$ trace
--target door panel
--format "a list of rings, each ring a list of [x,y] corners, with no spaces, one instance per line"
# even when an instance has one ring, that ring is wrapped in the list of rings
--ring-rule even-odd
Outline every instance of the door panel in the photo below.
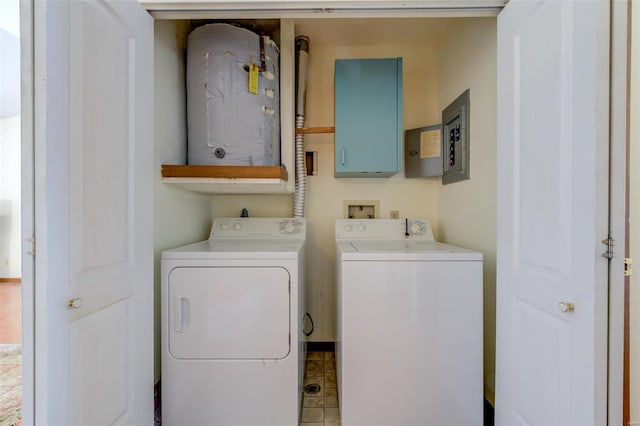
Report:
[[[71,424],[86,425],[99,425],[116,424],[117,420],[125,416],[130,408],[129,403],[132,399],[132,389],[128,378],[132,361],[129,357],[131,350],[131,335],[128,324],[131,320],[128,302],[122,302],[101,310],[95,314],[88,316],[81,321],[72,322],[70,328],[70,342],[75,343],[81,342],[83,350],[72,350],[70,354],[70,363],[71,367],[70,378]],[[100,397],[96,398],[96,385],[98,386]]]
[[[135,68],[131,62],[135,56],[132,36],[126,25],[109,5],[91,2],[78,2],[71,10],[70,65],[70,80],[82,85],[82,90],[71,90],[70,95],[70,141],[69,160],[70,186],[70,219],[72,226],[70,237],[70,291],[79,297],[97,291],[101,297],[83,297],[87,304],[76,315],[83,316],[90,311],[106,306],[131,295],[131,281],[128,277],[135,265],[133,254],[135,221],[135,163],[134,159],[135,135],[132,128],[134,116]]]
[[[518,351],[514,354],[516,365],[513,390],[514,396],[513,412],[520,424],[540,425],[563,424],[570,424],[566,402],[568,387],[572,373],[571,369],[562,369],[570,363],[570,327],[545,311],[523,302],[519,302],[519,306],[514,311],[515,349]]]
[[[175,268],[169,274],[168,301],[169,352],[173,357],[184,359],[280,359],[286,357],[290,350],[290,308],[289,273],[282,267],[216,267],[204,268]]]
[[[601,255],[604,249],[600,242],[607,236],[608,134],[608,2],[587,1],[581,2],[511,0],[498,17],[498,201],[496,381],[496,425],[603,425],[606,411],[606,383],[599,372],[601,362],[606,356],[606,337],[598,331],[597,324],[607,322],[606,294],[608,262]]]
[[[572,115],[571,105],[563,100],[571,98],[571,83],[563,77],[574,74],[572,61],[563,61],[564,56],[571,56],[571,30],[569,4],[561,7],[548,3],[541,6],[521,30],[514,40],[514,104],[521,109],[514,111],[513,158],[514,166],[513,175],[517,183],[514,193],[514,214],[517,220],[514,232],[514,245],[517,251],[516,259],[533,267],[557,273],[567,272],[566,255],[569,251],[570,231],[571,180],[566,178],[571,172],[567,159],[570,152],[571,122],[562,120]],[[544,197],[546,209],[539,209],[541,193]]]

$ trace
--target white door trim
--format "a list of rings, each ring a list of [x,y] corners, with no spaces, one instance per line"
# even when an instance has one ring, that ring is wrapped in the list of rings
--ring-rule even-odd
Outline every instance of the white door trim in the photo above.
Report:
[[[48,313],[47,270],[47,254],[46,209],[46,102],[33,102],[33,132],[34,226],[37,255],[34,262],[34,283],[33,290],[34,316],[33,320],[34,336],[34,390],[33,394],[34,402],[33,425],[40,421],[45,423],[49,413],[48,401],[47,322]],[[33,57],[32,67],[33,71],[33,99],[41,96],[45,99],[47,80],[46,63],[47,49],[46,36],[47,16],[46,11],[47,5],[43,2],[31,2],[33,29],[32,35]],[[38,285],[34,285],[36,275],[38,278]]]
[[[35,241],[34,216],[35,212],[34,197],[34,105],[33,92],[34,88],[33,61],[34,50],[33,41],[33,2],[20,2],[21,80],[21,224],[22,269],[21,273],[22,307],[22,423],[26,425],[34,424],[34,393],[35,389],[34,374],[34,361],[35,347],[34,320],[35,308],[34,303],[35,259],[32,253],[35,248]]]
[[[611,4],[611,32],[610,141],[610,234],[614,240],[614,254],[609,266],[609,313],[608,336],[609,347],[608,356],[608,421],[610,425],[619,425],[623,423],[623,404],[624,308],[624,269],[626,225],[626,190],[628,129],[628,68],[629,40],[628,36],[630,29],[628,24],[629,2],[625,0],[613,0]]]
[[[308,0],[243,0],[239,1],[219,0],[197,0],[186,2],[178,0],[140,0],[140,4],[156,18],[165,19],[190,19],[196,12],[200,18],[316,18],[355,17],[359,18],[374,17],[384,18],[399,17],[469,17],[496,16],[509,0],[414,0],[410,1],[384,0],[330,0],[326,1]]]

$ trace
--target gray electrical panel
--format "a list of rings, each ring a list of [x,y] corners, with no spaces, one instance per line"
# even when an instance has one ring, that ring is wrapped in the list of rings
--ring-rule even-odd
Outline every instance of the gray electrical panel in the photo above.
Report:
[[[410,178],[419,177],[442,176],[443,172],[442,141],[442,126],[439,124],[405,131],[405,177]]]
[[[469,116],[470,108],[470,91],[468,89],[448,106],[442,113],[443,147],[443,166],[442,183],[447,184],[465,180],[470,178],[469,171],[470,149],[469,150],[470,132],[470,120]]]

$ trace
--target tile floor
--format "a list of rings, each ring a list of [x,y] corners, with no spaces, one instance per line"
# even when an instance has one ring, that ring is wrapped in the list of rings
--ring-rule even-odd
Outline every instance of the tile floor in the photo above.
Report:
[[[303,397],[303,405],[300,426],[311,426],[340,425],[340,414],[338,401],[334,352],[309,351],[307,354],[305,378],[305,386],[311,384],[319,385],[319,390],[316,394],[305,391]]]

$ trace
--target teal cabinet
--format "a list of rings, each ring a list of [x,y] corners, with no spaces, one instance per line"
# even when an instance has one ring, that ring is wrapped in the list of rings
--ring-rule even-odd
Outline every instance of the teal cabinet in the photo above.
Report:
[[[382,59],[347,59],[335,60],[335,177],[359,177],[363,178],[392,176],[401,170],[403,142],[402,111],[402,58],[386,58]]]

